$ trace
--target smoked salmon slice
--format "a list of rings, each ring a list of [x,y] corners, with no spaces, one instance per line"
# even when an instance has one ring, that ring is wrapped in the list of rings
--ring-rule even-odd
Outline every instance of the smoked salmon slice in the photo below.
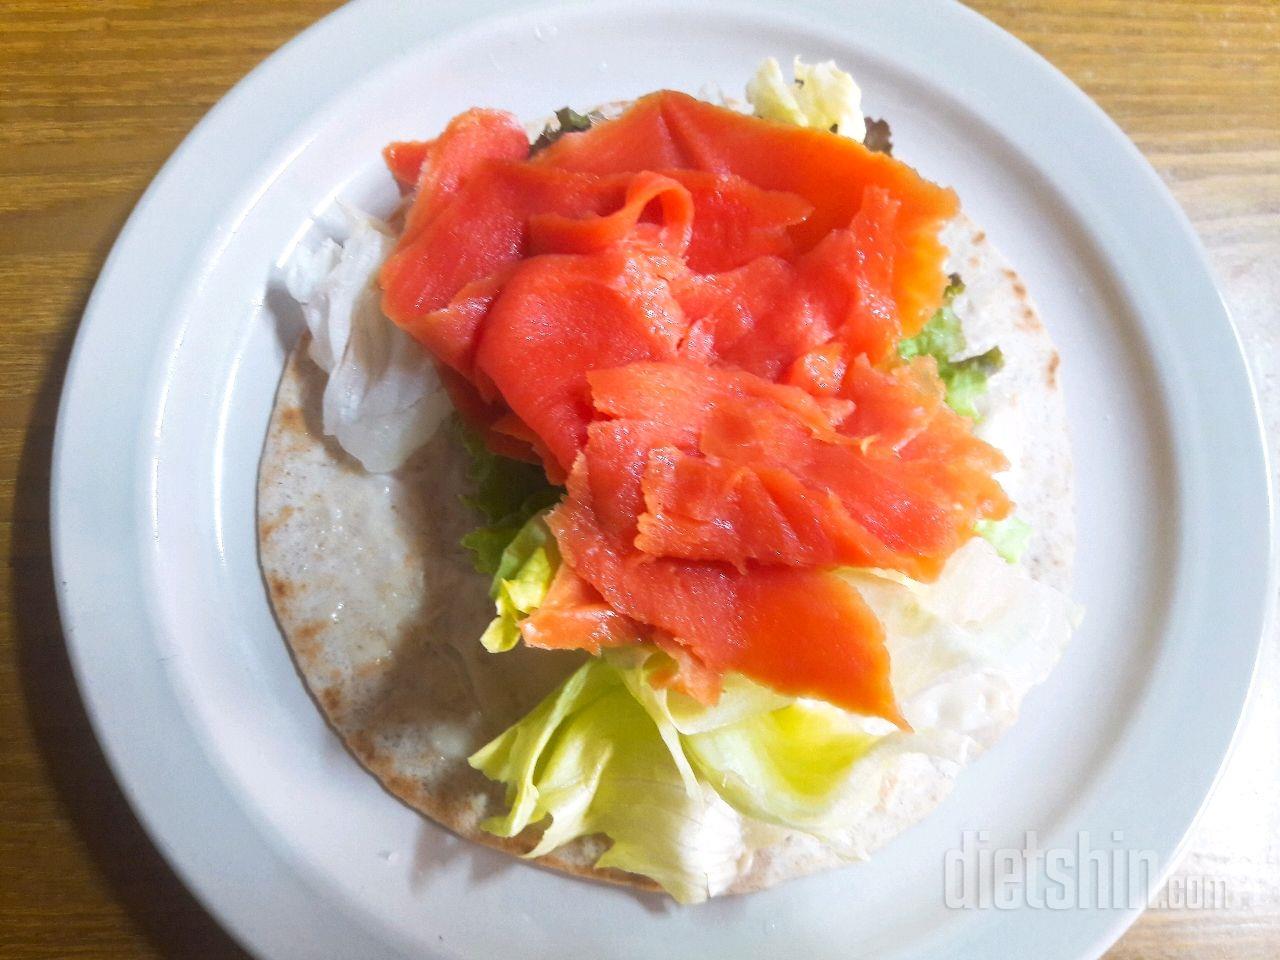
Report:
[[[511,415],[504,404],[486,402],[472,383],[444,364],[436,363],[436,369],[442,385],[462,421],[481,436],[489,450],[498,455],[535,464],[543,460],[531,442],[528,434],[518,437],[507,430],[497,429]],[[564,476],[548,477],[552,483],[563,482]]]
[[[671,666],[650,676],[656,687],[675,689],[705,704],[714,704],[718,699],[722,685],[722,673],[710,668],[687,646],[660,630],[640,624],[618,612],[567,564],[562,564],[556,572],[544,601],[519,625],[525,645],[541,649],[582,650],[597,656],[604,649],[651,643],[672,658]]]
[[[811,250],[792,261],[773,256],[760,256],[734,271],[710,275],[691,274],[677,288],[677,298],[696,326],[687,355],[746,370],[769,379],[781,379],[801,356],[836,339],[844,343],[847,355],[865,354],[877,363],[893,356],[902,333],[893,292],[892,230],[900,205],[879,188],[868,188],[864,201],[848,229],[833,230]]]
[[[562,564],[555,574],[543,601],[520,625],[522,639],[527,645],[543,649],[579,649],[597,656],[605,648],[634,645],[646,640],[650,631],[608,605],[597,591],[575,573],[572,567]]]
[[[1003,517],[1011,507],[994,476],[1008,464],[947,406],[932,358],[900,363],[896,347],[935,311],[946,283],[938,228],[957,211],[955,196],[898,161],[845,138],[749,117],[668,90],[641,99],[619,118],[561,138],[532,157],[526,135],[510,114],[477,108],[460,115],[434,140],[393,143],[384,154],[397,182],[415,189],[402,236],[379,274],[384,312],[433,354],[455,405],[496,453],[542,462],[552,482],[568,481],[565,499],[547,516],[563,561],[544,603],[521,624],[525,644],[598,653],[614,645],[652,644],[672,657],[666,682],[708,703],[716,700],[725,671],[736,670],[783,693],[815,697],[900,724],[881,624],[837,566],[876,566],[932,579],[979,519]]]
[[[859,594],[834,572],[784,567],[759,567],[743,572],[725,563],[683,561],[648,557],[602,529],[596,514],[588,461],[580,458],[569,478],[567,499],[547,517],[566,562],[619,612],[664,630],[715,671],[737,670],[785,694],[817,697],[853,711],[883,717],[904,726],[891,690],[883,629]]]
[[[847,228],[862,205],[866,187],[880,188],[902,205],[893,232],[893,293],[905,336],[914,335],[936,308],[947,281],[942,266],[946,250],[937,238],[938,227],[959,210],[955,193],[926,180],[904,163],[845,137],[748,116],[674,91],[660,91],[640,99],[618,119],[579,133],[566,134],[533,158],[532,163],[595,174],[682,168],[737,175],[765,190],[797,194],[813,205],[812,215],[792,229],[800,250],[811,249],[832,231]]]
[[[476,369],[486,377],[511,410],[544,443],[561,469],[568,473],[585,441],[589,422],[594,418],[586,376],[591,370],[620,366],[642,360],[674,358],[685,331],[682,313],[673,301],[663,273],[673,265],[671,259],[654,249],[619,246],[594,255],[546,255],[525,260],[515,269],[488,313],[476,354]]]
[[[416,187],[419,176],[431,145],[431,141],[398,141],[387,145],[383,151],[384,162],[400,187],[406,190]]]
[[[685,364],[637,363],[588,375],[597,412],[630,418],[594,424],[586,455],[594,471],[599,460],[632,459],[621,477],[639,476],[643,506],[636,510],[635,547],[654,556],[721,560],[743,569],[752,561],[799,566],[872,566],[899,570],[919,579],[933,579],[946,557],[968,538],[977,518],[1002,516],[1009,506],[989,473],[1004,466],[1002,455],[964,430],[964,423],[937,398],[913,391],[906,398],[922,418],[906,456],[868,434],[849,435],[844,425],[857,404],[824,403],[798,389],[764,382],[744,372],[707,369]],[[600,454],[597,448],[605,426],[624,423],[631,437],[643,436],[650,445]],[[926,443],[947,447],[947,461],[911,455]]]

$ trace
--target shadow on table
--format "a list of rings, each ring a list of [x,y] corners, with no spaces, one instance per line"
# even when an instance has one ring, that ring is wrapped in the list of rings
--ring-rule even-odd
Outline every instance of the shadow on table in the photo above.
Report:
[[[31,532],[15,537],[10,561],[13,572],[10,605],[16,616],[18,659],[27,709],[40,751],[67,815],[120,904],[161,957],[212,960],[244,960],[248,957],[202,908],[155,849],[126,802],[107,765],[91,729],[73,677],[60,626],[49,554],[49,483],[53,425],[74,331],[64,337],[37,398],[19,464],[14,514]]]

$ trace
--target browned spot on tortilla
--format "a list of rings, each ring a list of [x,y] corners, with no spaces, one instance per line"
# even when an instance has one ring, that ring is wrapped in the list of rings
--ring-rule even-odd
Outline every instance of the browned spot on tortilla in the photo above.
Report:
[[[1003,274],[1009,281],[1018,282],[1018,275],[1011,269],[1006,267],[1001,269]]]
[[[293,632],[294,648],[300,656],[311,657],[316,653],[317,639],[325,626],[324,621],[309,621],[298,625]]]
[[[298,626],[295,631],[295,636],[305,642],[313,640],[324,627],[324,621],[310,621]]]
[[[1019,280],[1013,280],[1013,289],[1016,296],[1020,299],[1025,299],[1027,295],[1027,291],[1025,285]]]
[[[1015,322],[1018,328],[1022,330],[1032,332],[1041,328],[1040,322],[1033,309],[1028,305],[1024,304]]]
[[[367,764],[371,769],[375,768],[374,751],[372,740],[364,730],[351,732],[348,737],[348,744],[354,754]]]
[[[1049,386],[1056,389],[1058,372],[1060,363],[1060,355],[1054,350],[1049,360],[1046,369],[1046,379]]]
[[[390,773],[384,778],[385,786],[393,793],[400,797],[413,796],[418,792],[420,785],[417,781],[398,773]]]
[[[980,267],[980,262],[978,256],[971,256],[968,261],[968,266],[972,269],[977,271]]]
[[[386,663],[381,660],[373,660],[360,663],[354,670],[354,677],[361,680],[368,680],[385,672],[386,668]]]
[[[301,408],[295,406],[282,409],[279,414],[279,424],[282,431],[286,433],[306,433],[306,427],[304,414]]]
[[[320,701],[327,713],[333,714],[341,710],[343,700],[341,691],[337,686],[324,688],[320,691],[319,696]]]
[[[268,584],[274,599],[278,601],[283,601],[288,599],[294,591],[295,587],[292,581],[279,576],[268,576]]]
[[[984,242],[986,236],[984,231],[978,230],[972,234],[972,239],[975,244]]]
[[[295,511],[295,508],[291,505],[285,504],[278,512],[275,516],[268,519],[264,519],[260,525],[260,538],[265,539],[270,538],[282,524],[288,521]]]

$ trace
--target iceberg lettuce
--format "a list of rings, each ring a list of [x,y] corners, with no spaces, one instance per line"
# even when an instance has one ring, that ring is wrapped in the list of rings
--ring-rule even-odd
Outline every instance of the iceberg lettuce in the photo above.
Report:
[[[480,638],[482,644],[491,654],[511,650],[520,640],[519,622],[543,602],[560,562],[556,542],[545,522],[546,512],[563,494],[562,488],[551,485],[540,467],[491,453],[480,436],[466,427],[459,426],[463,443],[472,459],[468,474],[474,492],[462,499],[488,521],[464,536],[460,544],[471,551],[476,571],[493,576],[489,594],[495,602],[496,614]]]
[[[1026,549],[1032,533],[1032,527],[1024,520],[1016,516],[1009,516],[1002,520],[980,520],[975,523],[975,532],[989,542],[1000,556],[1008,563],[1018,563]]]
[[[812,127],[838,133],[859,141],[864,138],[866,128],[861,109],[861,91],[851,75],[837,68],[832,60],[808,65],[796,57],[793,63],[793,82],[787,82],[776,59],[771,57],[764,60],[746,87],[746,95],[757,116],[803,127]]]
[[[544,521],[546,510],[542,510],[529,519],[506,545],[499,556],[490,591],[496,607],[496,615],[481,637],[481,643],[491,654],[511,650],[520,640],[519,621],[538,607],[544,600],[559,564],[559,556],[555,540]]]
[[[681,903],[699,902],[726,889],[767,833],[747,826],[713,791],[685,780],[651,716],[631,693],[620,671],[603,659],[591,659],[531,712],[469,759],[472,766],[508,787],[509,813],[485,822],[483,828],[505,838],[550,818],[530,856],[544,855],[578,837],[604,833],[613,842],[595,863],[651,877]]]
[[[683,744],[698,772],[738,811],[775,825],[822,834],[823,824],[832,817],[832,801],[848,778],[853,767],[880,737],[870,731],[865,720],[819,701],[799,700],[777,709],[744,718],[733,723],[684,738]]]
[[[562,488],[551,485],[538,465],[518,461],[492,453],[476,432],[458,423],[459,436],[470,457],[468,476],[474,492],[461,499],[487,521],[461,539],[462,545],[471,551],[473,562],[478,572],[491,575],[498,574],[504,552],[532,517],[558,501],[563,494]]]
[[[980,419],[979,400],[986,393],[989,377],[1003,367],[1003,357],[999,347],[994,347],[980,354],[963,358],[958,357],[967,347],[959,316],[952,307],[953,300],[965,289],[958,276],[953,276],[944,293],[943,303],[917,335],[899,342],[898,353],[902,360],[909,360],[919,356],[931,356],[936,360],[939,376],[946,388],[946,402],[956,412],[975,420]]]
[[[890,571],[845,569],[841,574],[860,591],[884,627],[891,666],[891,681],[905,717],[915,730],[942,729],[963,734],[985,748],[1016,718],[1016,707],[1031,687],[1042,682],[1058,659],[1078,616],[1075,606],[1064,594],[1031,578],[1024,568],[1005,562],[986,540],[975,537],[954,553],[935,582],[926,585]]]
[[[662,652],[641,648],[606,650],[603,655],[607,663],[619,672],[630,694],[644,709],[656,727],[692,797],[699,788],[696,774],[685,749],[685,738],[699,735],[770,712],[791,703],[792,699],[734,673],[725,675],[721,694],[716,704],[708,707],[677,691],[654,683],[654,676],[671,676],[672,659]]]

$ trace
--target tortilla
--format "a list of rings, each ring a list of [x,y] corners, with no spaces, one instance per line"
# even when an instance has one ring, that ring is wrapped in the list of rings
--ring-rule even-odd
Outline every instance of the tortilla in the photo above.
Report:
[[[468,766],[465,758],[531,709],[582,660],[580,653],[516,649],[500,655],[487,654],[477,641],[493,612],[487,578],[475,572],[457,540],[478,522],[457,496],[466,490],[467,456],[451,430],[441,430],[394,475],[371,475],[321,432],[319,414],[325,378],[299,343],[290,356],[277,395],[260,466],[258,501],[260,561],[275,614],[303,678],[331,725],[353,754],[393,795],[460,836],[515,853],[531,850],[537,836],[500,839],[479,829],[484,818],[504,812],[503,788]],[[955,303],[973,352],[999,343],[1006,367],[992,378],[983,432],[1006,452],[1013,466],[1001,479],[1034,533],[1023,562],[1034,578],[1064,591],[1069,587],[1074,543],[1070,455],[1057,353],[1021,281],[979,229],[962,216],[948,226],[943,237],[951,251],[947,269],[962,274],[967,290]],[[935,808],[979,745],[964,755],[943,759],[905,752],[888,754],[881,763],[858,832],[858,845],[866,855]],[[728,892],[743,893],[846,862],[812,837],[790,833],[746,862]],[[582,838],[537,861],[568,873],[657,890],[647,878],[591,866],[609,842],[604,838]],[[1016,716],[1016,703],[999,725],[1006,728]]]

